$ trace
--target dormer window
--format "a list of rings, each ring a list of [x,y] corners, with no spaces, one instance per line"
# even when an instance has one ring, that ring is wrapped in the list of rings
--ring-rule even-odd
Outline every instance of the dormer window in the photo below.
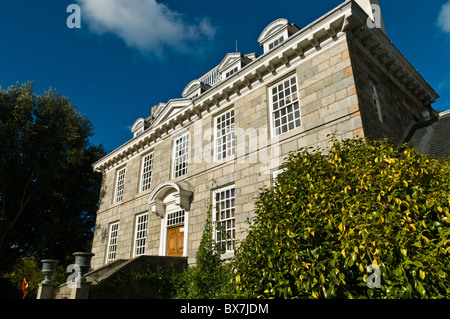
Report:
[[[183,98],[192,100],[198,97],[222,81],[234,75],[242,68],[254,60],[259,56],[255,53],[251,53],[244,55],[238,52],[228,53],[219,65],[209,71],[198,79],[191,81],[185,88],[182,93]]]
[[[267,26],[263,31],[258,39],[258,41],[263,48],[264,53],[265,53],[273,49],[288,39],[293,34],[300,30],[300,28],[294,24],[290,23],[287,19],[277,19]]]
[[[139,136],[143,133],[144,133],[144,129],[142,126],[142,128],[138,130],[138,131],[134,133],[134,137],[138,137]]]
[[[230,77],[232,75],[238,71],[238,67],[236,67],[230,70],[231,71],[226,72],[225,77],[226,78]]]
[[[284,36],[281,36],[281,37],[277,39],[271,43],[269,45],[269,50],[270,50],[277,46],[283,42],[284,42]]]
[[[144,133],[145,129],[147,129],[149,126],[148,122],[143,119],[144,118],[138,118],[140,119],[136,120],[131,129],[132,133],[133,133],[134,137],[137,137]]]
[[[236,53],[228,53],[222,61],[217,68],[218,68],[218,70],[222,75],[222,80],[226,79],[230,77],[236,73],[243,67],[253,60],[250,59],[250,58],[238,52],[234,52]]]
[[[211,87],[210,85],[206,84],[199,80],[192,80],[186,87],[182,93],[182,97],[185,98],[195,99],[196,98],[206,91]]]

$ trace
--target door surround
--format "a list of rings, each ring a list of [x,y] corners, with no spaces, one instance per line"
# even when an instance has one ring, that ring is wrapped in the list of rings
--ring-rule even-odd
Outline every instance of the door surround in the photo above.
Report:
[[[168,217],[171,213],[184,210],[184,233],[183,252],[182,256],[186,258],[187,254],[189,212],[192,195],[192,191],[190,190],[189,186],[183,183],[177,183],[170,181],[159,184],[153,191],[152,191],[147,201],[150,206],[150,212],[161,218],[160,242],[159,249],[159,256],[167,256],[167,251],[168,229],[170,225],[168,227]]]

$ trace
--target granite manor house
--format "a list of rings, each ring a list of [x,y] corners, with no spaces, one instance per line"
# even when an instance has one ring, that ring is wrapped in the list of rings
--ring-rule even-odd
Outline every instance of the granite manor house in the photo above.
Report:
[[[273,21],[259,35],[258,41],[262,48],[263,54],[231,52],[214,68],[186,85],[180,97],[154,106],[148,117],[136,119],[131,131],[130,140],[92,165],[94,169],[103,174],[103,179],[92,249],[92,266],[94,270],[117,260],[129,260],[142,255],[186,257],[190,265],[194,263],[208,213],[220,227],[213,235],[225,258],[232,256],[237,244],[243,239],[254,209],[254,199],[262,187],[272,185],[287,154],[302,147],[326,147],[332,133],[339,139],[357,137],[382,138],[389,137],[398,145],[403,143],[414,126],[440,116],[431,106],[438,97],[436,93],[389,39],[382,18],[378,0],[348,0],[302,28],[283,18]]]

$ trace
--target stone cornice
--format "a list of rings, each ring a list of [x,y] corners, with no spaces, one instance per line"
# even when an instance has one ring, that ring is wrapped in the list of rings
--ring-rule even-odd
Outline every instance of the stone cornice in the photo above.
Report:
[[[417,103],[427,106],[435,102],[439,97],[438,95],[388,38],[384,32],[377,28],[369,28],[366,23],[368,16],[358,5],[352,2],[352,14],[349,18],[349,23],[347,28],[349,31],[349,37],[353,38],[359,47],[380,67],[386,72],[396,84]]]

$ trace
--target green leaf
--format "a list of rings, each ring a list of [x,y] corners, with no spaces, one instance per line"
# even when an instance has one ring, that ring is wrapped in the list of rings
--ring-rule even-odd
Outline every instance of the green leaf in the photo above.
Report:
[[[426,291],[423,286],[421,282],[418,282],[417,284],[417,288],[416,288],[417,290],[420,294],[422,298],[425,298],[426,294]]]

